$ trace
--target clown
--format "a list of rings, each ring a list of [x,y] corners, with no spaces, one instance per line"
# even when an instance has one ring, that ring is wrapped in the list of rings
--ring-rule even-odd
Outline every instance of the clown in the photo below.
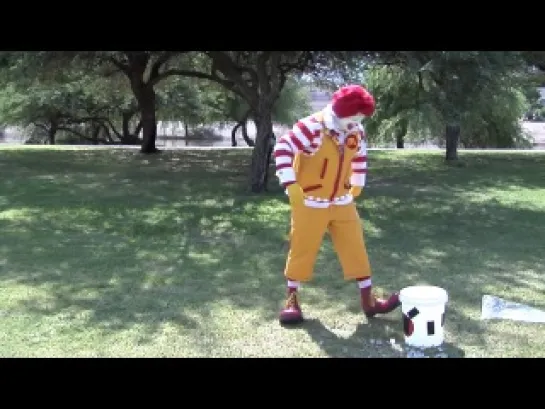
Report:
[[[360,291],[361,307],[368,318],[393,311],[400,305],[399,296],[395,293],[385,300],[376,298],[372,292],[371,269],[367,254],[361,222],[354,201],[361,193],[366,182],[367,164],[367,144],[361,121],[375,112],[375,100],[367,90],[357,85],[349,85],[339,89],[333,94],[332,101],[324,109],[298,121],[290,131],[278,139],[274,149],[276,173],[289,198],[291,213],[290,246],[284,272],[287,283],[287,300],[279,318],[282,325],[303,322],[303,315],[298,296],[300,283],[311,281],[316,260],[325,232],[329,232],[346,280],[356,280]]]

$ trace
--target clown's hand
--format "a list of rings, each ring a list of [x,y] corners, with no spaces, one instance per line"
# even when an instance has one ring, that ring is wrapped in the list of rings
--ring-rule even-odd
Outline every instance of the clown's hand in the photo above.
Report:
[[[304,194],[303,190],[300,185],[296,183],[292,183],[287,187],[287,191],[291,207],[298,206],[304,204]]]
[[[349,193],[354,197],[352,198],[356,198],[361,195],[362,189],[362,187],[358,186],[352,186],[349,191]]]

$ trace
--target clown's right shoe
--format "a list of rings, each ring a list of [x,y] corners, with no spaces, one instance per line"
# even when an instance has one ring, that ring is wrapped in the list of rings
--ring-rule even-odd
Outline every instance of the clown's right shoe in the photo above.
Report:
[[[367,318],[372,318],[378,314],[387,314],[393,311],[398,308],[401,304],[399,297],[399,293],[396,292],[390,295],[387,299],[383,299],[375,297],[370,286],[366,288],[360,289],[361,297],[361,306]]]
[[[286,301],[285,307],[281,311],[279,317],[280,324],[285,325],[296,324],[300,323],[304,320],[301,308],[299,304],[298,298],[298,294],[296,290],[290,290],[288,293],[288,297]]]

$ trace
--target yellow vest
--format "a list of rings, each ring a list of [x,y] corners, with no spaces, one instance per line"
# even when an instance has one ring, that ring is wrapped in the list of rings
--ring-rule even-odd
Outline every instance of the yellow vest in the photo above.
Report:
[[[351,174],[351,160],[356,155],[361,138],[359,133],[347,135],[344,145],[340,145],[338,141],[330,134],[323,122],[322,118],[318,118],[322,124],[322,129],[321,133],[322,141],[322,145],[312,157],[301,152],[295,156],[293,166],[298,184],[301,186],[307,197],[309,196],[320,199],[332,200],[348,193],[350,186],[349,182]]]

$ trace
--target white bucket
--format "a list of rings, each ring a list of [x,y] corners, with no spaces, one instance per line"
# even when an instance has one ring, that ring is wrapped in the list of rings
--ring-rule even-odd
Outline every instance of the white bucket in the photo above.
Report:
[[[445,307],[448,300],[448,295],[446,291],[440,287],[430,286],[412,286],[402,289],[400,293],[401,308],[403,319],[403,326],[405,341],[408,345],[425,348],[439,346],[444,342],[444,338]]]

